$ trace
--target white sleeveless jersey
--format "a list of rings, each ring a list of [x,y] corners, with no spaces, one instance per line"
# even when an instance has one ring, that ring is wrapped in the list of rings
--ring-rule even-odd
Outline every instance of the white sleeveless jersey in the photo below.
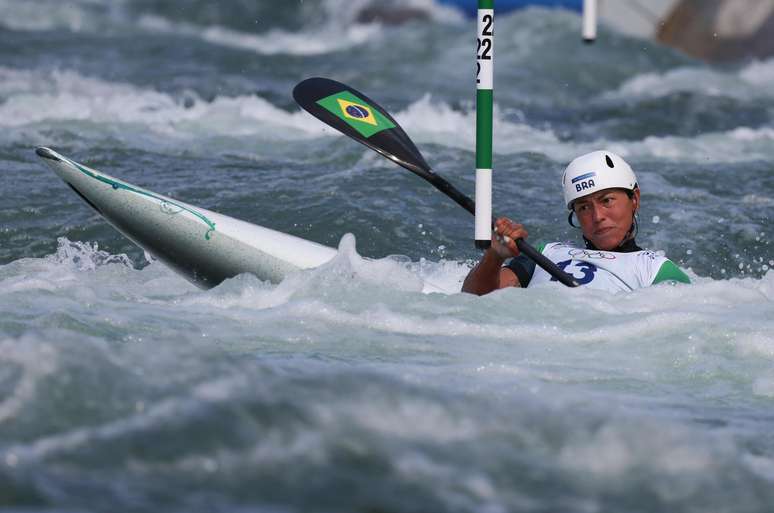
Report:
[[[614,292],[627,291],[649,286],[653,283],[661,268],[669,259],[653,251],[647,250],[626,253],[609,251],[601,251],[575,247],[565,243],[556,242],[547,244],[542,249],[542,253],[561,269],[573,276],[580,285]],[[556,280],[537,265],[528,287],[540,286]]]

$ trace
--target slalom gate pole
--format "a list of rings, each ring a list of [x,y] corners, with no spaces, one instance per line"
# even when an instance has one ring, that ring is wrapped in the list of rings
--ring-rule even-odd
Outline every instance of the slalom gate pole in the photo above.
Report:
[[[480,249],[486,249],[491,245],[492,223],[492,150],[493,128],[493,83],[494,41],[493,37],[494,13],[494,0],[478,0],[477,43],[476,63],[477,65],[476,126],[475,225],[475,246]]]
[[[585,43],[592,43],[595,41],[597,34],[597,6],[598,0],[583,0],[582,31],[582,36]]]

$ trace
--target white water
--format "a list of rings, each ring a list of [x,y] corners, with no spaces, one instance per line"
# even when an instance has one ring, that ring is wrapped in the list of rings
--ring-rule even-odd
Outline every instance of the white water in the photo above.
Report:
[[[573,511],[714,511],[765,512],[774,504],[774,442],[770,434],[774,388],[774,257],[771,251],[773,127],[770,60],[725,67],[706,66],[653,44],[603,31],[596,46],[578,48],[576,14],[535,9],[498,18],[495,124],[496,210],[526,222],[532,242],[580,238],[566,224],[558,180],[565,162],[582,152],[607,146],[632,162],[644,191],[639,243],[663,251],[686,269],[695,283],[612,295],[557,286],[496,292],[485,297],[421,292],[424,282],[453,293],[478,254],[471,245],[471,219],[423,181],[310,118],[291,102],[292,86],[306,76],[328,76],[349,83],[388,107],[435,168],[466,193],[472,192],[474,133],[469,22],[420,0],[402,4],[432,11],[431,18],[399,27],[354,23],[353,3],[340,0],[277,6],[276,18],[262,19],[262,4],[140,1],[0,2],[0,29],[8,38],[0,50],[0,158],[4,175],[0,230],[0,508],[45,511]],[[279,285],[242,275],[201,292],[158,262],[149,262],[43,166],[32,149],[43,144],[112,175],[187,202],[340,248],[338,258],[322,268],[291,274]]]
[[[258,138],[263,141],[296,141],[327,135],[335,138],[341,136],[320,123],[311,122],[311,117],[301,110],[285,111],[258,96],[221,97],[207,102],[191,91],[176,96],[124,83],[107,82],[68,71],[38,72],[0,68],[0,98],[6,99],[0,106],[0,126],[25,130],[3,136],[16,141],[31,139],[33,144],[44,144],[49,137],[39,135],[36,127],[43,123],[64,122],[86,129],[104,131],[105,126],[113,127],[108,136],[144,138],[149,128],[154,136],[144,142],[151,148],[157,145],[183,144],[194,152],[203,140],[222,136]],[[774,129],[767,126],[758,128],[740,127],[724,132],[706,133],[695,137],[649,136],[640,141],[601,139],[586,143],[562,142],[553,132],[506,120],[495,103],[495,153],[509,155],[535,150],[559,162],[569,161],[575,155],[605,147],[631,158],[656,158],[680,162],[704,163],[730,163],[774,159]],[[434,143],[469,151],[475,148],[475,111],[457,110],[426,93],[394,116],[418,144]],[[651,76],[635,77],[614,94],[618,99],[636,98],[643,94],[656,95],[678,91],[685,86],[683,79],[659,80],[660,89],[650,88]],[[755,85],[774,68],[774,60],[764,64],[755,62],[738,74]],[[717,73],[704,72],[703,87],[713,91],[721,87],[724,80],[739,80]]]
[[[742,100],[761,98],[772,98],[774,91],[765,86],[774,80],[774,59],[768,60],[750,62],[734,72],[724,72],[704,67],[685,67],[671,70],[664,73],[646,73],[630,78],[616,91],[603,94],[603,98],[627,99],[645,96],[654,97],[664,96],[678,92],[686,92],[708,96],[722,96]]]

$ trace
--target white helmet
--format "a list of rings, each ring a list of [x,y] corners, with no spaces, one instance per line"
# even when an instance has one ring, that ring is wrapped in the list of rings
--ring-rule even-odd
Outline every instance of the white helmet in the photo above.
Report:
[[[589,153],[576,158],[568,166],[563,174],[562,181],[564,192],[564,199],[568,209],[572,210],[572,203],[579,198],[604,189],[615,188],[621,188],[632,191],[637,187],[637,179],[631,167],[618,155],[609,151],[603,150]]]

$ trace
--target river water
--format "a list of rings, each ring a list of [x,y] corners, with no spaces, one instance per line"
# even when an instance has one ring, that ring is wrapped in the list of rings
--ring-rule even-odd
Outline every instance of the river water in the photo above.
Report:
[[[532,242],[580,238],[566,223],[559,180],[566,162],[587,151],[606,147],[625,156],[637,172],[643,193],[638,243],[666,253],[694,279],[691,286],[663,285],[618,295],[560,287],[501,291],[485,297],[421,293],[423,278],[453,290],[475,260],[472,217],[420,179],[319,123],[292,102],[291,88],[306,76],[327,76],[359,88],[394,114],[436,171],[470,195],[474,184],[474,23],[452,9],[423,0],[405,2],[422,18],[402,25],[357,22],[362,1],[248,2],[132,0],[0,0],[0,407],[0,508],[7,511],[66,512],[515,512],[766,512],[774,505],[774,229],[774,59],[711,67],[664,47],[603,28],[596,46],[580,45],[580,18],[570,11],[535,9],[500,15],[496,19],[494,210],[526,223]],[[243,274],[207,291],[199,290],[121,237],[34,156],[40,144],[114,176],[189,203],[339,248],[335,261],[271,284]]]

